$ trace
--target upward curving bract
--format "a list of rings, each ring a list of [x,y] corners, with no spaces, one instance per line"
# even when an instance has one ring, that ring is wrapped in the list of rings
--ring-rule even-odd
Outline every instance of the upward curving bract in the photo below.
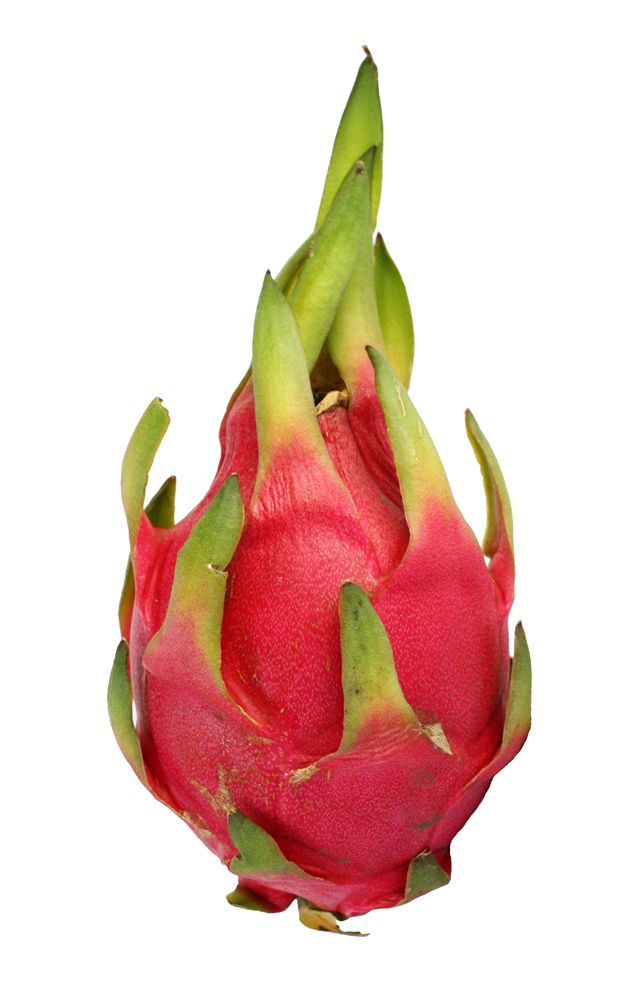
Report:
[[[123,463],[122,490],[131,550],[119,611],[121,634],[109,685],[109,715],[119,746],[141,781],[188,824],[239,880],[228,901],[244,908],[275,912],[298,900],[300,918],[307,927],[338,931],[337,919],[407,902],[450,881],[450,842],[478,805],[494,776],[521,749],[530,724],[530,660],[523,628],[518,624],[510,658],[507,620],[515,589],[511,503],[495,455],[470,412],[466,428],[484,479],[488,524],[482,549],[457,507],[434,443],[407,392],[413,357],[413,324],[404,283],[381,237],[373,238],[381,185],[382,131],[376,68],[368,52],[340,123],[315,229],[276,277],[264,277],[255,320],[252,365],[231,400],[221,428],[222,457],[212,488],[191,513],[174,523],[175,480],[170,478],[144,508],[150,467],[170,419],[159,399],[150,403],[130,441]]]

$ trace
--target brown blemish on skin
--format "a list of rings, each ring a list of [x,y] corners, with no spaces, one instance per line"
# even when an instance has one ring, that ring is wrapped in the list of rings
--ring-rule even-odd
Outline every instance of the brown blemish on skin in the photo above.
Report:
[[[316,764],[312,764],[306,767],[294,770],[289,777],[289,782],[293,784],[298,785],[308,780],[317,772],[318,768]]]
[[[435,780],[433,772],[426,768],[422,768],[413,775],[412,785],[415,787],[422,788],[428,787],[433,784]]]
[[[226,775],[223,768],[220,764],[218,767],[218,786],[214,794],[208,789],[195,779],[190,779],[190,782],[209,803],[216,813],[220,815],[227,815],[235,813],[237,809],[226,784]]]
[[[440,821],[444,817],[441,815],[437,815],[424,821],[416,822],[418,823],[413,824],[414,829],[418,830],[422,830],[427,829],[433,826]]]
[[[214,836],[212,832],[203,825],[201,820],[187,811],[183,811],[181,814],[181,818],[201,837],[205,838]]]

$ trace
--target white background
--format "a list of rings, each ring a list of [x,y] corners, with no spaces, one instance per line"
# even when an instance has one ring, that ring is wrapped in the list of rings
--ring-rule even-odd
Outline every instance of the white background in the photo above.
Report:
[[[620,997],[625,940],[626,654],[625,363],[619,358],[627,335],[627,29],[625,4],[604,2],[278,2],[213,7],[209,3],[31,2],[3,3],[0,27],[3,536],[2,828],[7,998],[242,996]],[[217,464],[217,426],[231,391],[248,364],[253,313],[265,268],[276,270],[312,228],[335,129],[365,41],[379,64],[386,137],[381,229],[409,287],[418,338],[412,394],[439,447],[460,504],[478,535],[483,531],[484,504],[480,476],[464,433],[463,408],[471,406],[499,456],[513,501],[518,565],[517,618],[522,616],[534,656],[534,720],[531,738],[453,845],[454,874],[451,886],[398,910],[375,912],[351,923],[372,933],[365,941],[313,933],[300,926],[294,909],[273,917],[231,909],[223,900],[235,881],[183,825],[143,790],[115,746],[106,715],[105,690],[117,637],[116,606],[126,555],[126,533],[118,492],[119,463],[131,429],[150,398],[162,395],[174,419],[155,466],[151,487],[176,470],[181,515],[207,490]]]

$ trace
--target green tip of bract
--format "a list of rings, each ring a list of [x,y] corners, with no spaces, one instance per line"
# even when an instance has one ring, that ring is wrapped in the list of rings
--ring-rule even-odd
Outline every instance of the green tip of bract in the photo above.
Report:
[[[294,313],[285,297],[268,273],[264,281],[256,313],[253,344],[253,381],[257,432],[259,447],[259,470],[262,477],[276,448],[298,439],[322,455],[327,455],[318,427],[307,366]]]
[[[169,416],[160,399],[157,398],[150,403],[140,420],[128,444],[122,464],[121,485],[123,503],[127,519],[131,551],[133,555],[140,520],[144,506],[145,494],[149,472],[156,453],[169,424]]]
[[[491,447],[470,410],[465,412],[465,421],[468,436],[481,469],[485,489],[487,508],[487,524],[483,542],[483,550],[487,556],[493,557],[504,540],[503,536],[514,560],[513,520],[511,505],[504,478],[494,453]]]
[[[119,748],[142,782],[148,785],[139,740],[133,723],[132,710],[132,692],[128,669],[128,643],[123,639],[118,645],[108,685],[107,700],[110,723]]]
[[[344,699],[344,718],[341,751],[352,748],[374,720],[378,720],[387,728],[417,724],[416,716],[405,699],[398,680],[391,646],[384,626],[364,591],[352,583],[345,583],[341,589],[339,606],[342,660],[342,679]]]
[[[414,330],[410,306],[406,288],[400,273],[388,252],[382,237],[379,233],[375,243],[374,256],[376,301],[386,354],[405,387],[409,386],[414,354]]]
[[[332,359],[350,393],[358,389],[365,377],[365,364],[364,349],[369,343],[383,352],[385,348],[380,322],[376,295],[371,225],[367,218],[352,275],[339,305],[327,339],[327,348]],[[357,166],[362,165],[365,175],[371,182],[377,153],[376,149],[372,148],[364,153]]]
[[[227,577],[225,570],[233,556],[242,531],[244,512],[237,476],[232,475],[225,482],[207,509],[193,528],[177,556],[174,579],[168,608],[163,625],[150,642],[145,654],[147,662],[157,646],[162,643],[177,642],[178,629],[182,622],[187,622],[192,631],[196,646],[202,656],[204,666],[220,691],[227,695],[221,673],[221,633]]]
[[[230,814],[228,821],[229,835],[238,853],[229,864],[230,871],[243,878],[272,879],[277,876],[294,880],[302,887],[307,885],[315,891],[320,881],[286,858],[274,838],[261,827],[240,812]],[[317,907],[300,896],[298,901],[300,921],[311,929],[340,932],[335,914]],[[246,886],[239,886],[226,897],[232,905],[271,912],[274,907]]]
[[[513,739],[527,735],[531,722],[531,658],[526,636],[521,621],[515,626],[515,635],[514,652],[511,665],[510,682],[502,745],[507,747]]]
[[[469,786],[489,781],[514,758],[527,738],[531,723],[531,662],[530,653],[523,627],[520,621],[515,628],[514,654],[511,660],[509,684],[501,746],[491,761],[474,776]]]
[[[408,902],[429,892],[448,884],[450,877],[438,862],[432,853],[428,851],[424,851],[412,860],[409,866],[406,883],[406,890],[404,902]]]
[[[168,529],[174,525],[175,506],[176,494],[176,476],[170,476],[164,482],[146,506],[145,512],[151,524],[155,527],[163,529]]]
[[[228,821],[229,835],[239,855],[232,860],[229,866],[231,872],[240,875],[285,874],[306,875],[299,867],[286,859],[273,837],[254,822],[238,811],[230,815]]]
[[[179,552],[175,574],[175,584],[178,575],[203,575],[203,571],[209,566],[222,571],[227,567],[233,556],[241,534],[244,514],[242,499],[237,476],[233,474],[227,478],[207,509],[199,519]]]
[[[308,368],[312,369],[318,357],[343,295],[354,271],[360,249],[370,237],[369,192],[369,179],[363,164],[353,161],[321,226],[284,267],[277,278],[277,284],[285,292],[297,321]]]
[[[238,885],[236,889],[229,893],[226,898],[232,906],[249,910],[267,913],[271,913],[275,912],[274,908],[260,896],[256,893],[244,886]]]
[[[429,434],[398,375],[385,357],[369,346],[367,350],[374,369],[377,395],[382,408],[391,445],[411,539],[415,540],[418,535],[426,505],[435,500],[444,507],[453,505],[450,487],[441,460]]]
[[[322,223],[345,176],[354,163],[371,147],[377,147],[371,178],[371,226],[375,226],[381,193],[382,172],[383,123],[379,93],[377,68],[369,52],[361,65],[352,90],[342,116],[335,140],[316,223],[317,227]]]

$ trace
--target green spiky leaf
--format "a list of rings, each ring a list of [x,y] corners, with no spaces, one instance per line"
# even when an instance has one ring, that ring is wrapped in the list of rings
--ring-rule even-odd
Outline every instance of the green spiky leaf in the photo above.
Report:
[[[531,722],[531,658],[526,636],[521,621],[515,626],[514,652],[511,665],[509,690],[502,744],[505,748],[518,736],[526,734],[529,730]]]
[[[362,163],[355,162],[343,182],[323,223],[293,254],[276,277],[276,284],[292,306],[309,370],[313,368],[318,358],[346,287],[354,270],[359,250],[370,231],[369,207],[370,199],[369,181]],[[250,368],[229,400],[227,415],[249,380],[252,372]]]
[[[287,860],[274,839],[256,823],[246,817],[240,811],[229,815],[228,824],[229,835],[238,852],[238,856],[232,860],[229,866],[231,872],[238,875],[249,876],[268,874],[288,874],[308,878],[312,878],[297,865]]]
[[[217,571],[224,571],[231,561],[241,534],[244,514],[242,500],[237,477],[235,473],[227,478],[207,509],[196,523],[178,554],[173,589],[175,599],[180,588],[187,586],[189,580],[193,589],[200,587],[207,578],[205,571],[210,564]]]
[[[470,410],[465,412],[465,421],[468,436],[481,469],[485,489],[487,508],[487,523],[483,543],[483,549],[486,555],[492,558],[497,553],[505,536],[506,543],[510,551],[510,556],[514,559],[513,519],[511,505],[504,478],[494,453],[491,447]]]
[[[319,355],[345,290],[355,269],[359,253],[370,237],[369,198],[369,179],[363,161],[353,161],[347,174],[320,229],[316,232],[305,248],[300,262],[289,276],[281,272],[277,280],[279,287],[286,286],[286,291],[299,328],[308,369],[312,369]]]
[[[342,677],[344,700],[343,734],[340,752],[351,749],[374,718],[381,720],[386,727],[417,727],[417,720],[414,712],[404,697],[398,679],[391,647],[385,628],[367,596],[360,588],[350,582],[342,586],[339,605],[342,655]]]
[[[382,173],[383,124],[379,94],[377,68],[369,52],[360,67],[337,131],[317,219],[317,227],[322,223],[345,176],[352,165],[368,148],[377,147],[371,186],[371,227],[375,227],[381,193]]]
[[[329,460],[317,422],[307,367],[296,321],[292,309],[272,278],[266,274],[256,313],[253,344],[253,379],[257,433],[259,446],[259,468],[258,483],[263,476],[276,448],[296,439],[307,445],[324,460]]]
[[[226,898],[232,906],[249,910],[267,913],[271,913],[276,912],[276,909],[258,894],[254,892],[245,886],[238,885],[235,890],[231,891]]]
[[[416,539],[419,533],[426,504],[436,501],[446,508],[454,508],[453,498],[444,468],[430,436],[399,377],[387,360],[375,350],[368,348],[368,353],[375,371],[376,391],[383,410],[386,425],[394,456],[396,469],[412,542]]]
[[[384,346],[377,305],[373,251],[370,226],[361,243],[353,272],[337,310],[327,341],[329,353],[350,392],[355,390],[363,379],[366,360],[363,352],[368,344],[383,352]],[[373,166],[374,150],[368,150],[362,158],[369,178]]]
[[[509,687],[501,746],[494,758],[469,782],[469,787],[479,782],[489,781],[507,764],[511,761],[526,740],[531,724],[531,660],[528,644],[522,624],[518,622],[515,629],[514,653],[511,662]]]
[[[128,644],[123,638],[117,648],[109,680],[107,696],[109,718],[118,746],[142,782],[148,787],[140,743],[133,723],[132,710],[132,691],[128,668]]]
[[[145,655],[148,659],[158,644],[169,642],[171,633],[176,637],[182,622],[188,623],[207,668],[222,692],[226,693],[220,669],[221,657],[221,631],[227,576],[225,570],[232,558],[241,535],[244,513],[237,477],[233,475],[227,479],[207,509],[196,524],[178,554],[170,600],[163,626],[150,642]]]
[[[409,386],[414,354],[414,331],[411,310],[406,288],[400,273],[389,254],[382,237],[378,234],[375,245],[374,259],[375,267],[375,286],[378,314],[384,342],[385,353],[405,387]]]
[[[445,885],[450,881],[450,877],[438,862],[432,853],[428,851],[424,851],[411,861],[407,875],[404,902],[407,902]]]
[[[162,529],[170,529],[174,524],[176,489],[176,476],[170,476],[165,481],[146,506],[145,512],[150,522],[154,527]]]
[[[131,554],[134,553],[139,523],[143,510],[149,471],[159,446],[169,424],[169,416],[160,399],[157,398],[150,403],[140,420],[130,440],[125,453],[122,466],[121,483],[122,498],[127,520]]]

